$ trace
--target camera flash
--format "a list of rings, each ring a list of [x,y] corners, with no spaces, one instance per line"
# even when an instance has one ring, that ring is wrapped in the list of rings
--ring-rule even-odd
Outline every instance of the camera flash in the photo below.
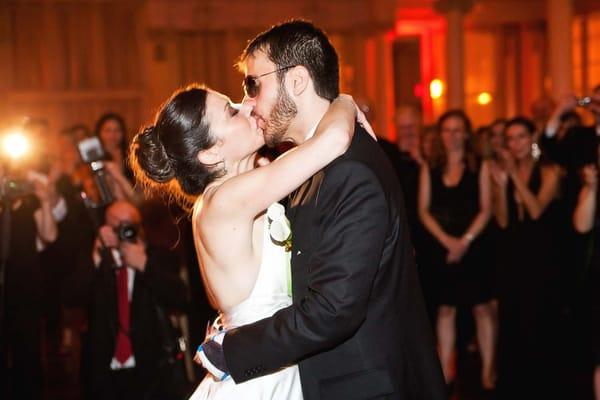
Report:
[[[18,132],[12,132],[5,136],[2,143],[3,150],[5,154],[14,159],[18,159],[28,152],[29,148],[29,143],[27,139],[22,133]]]

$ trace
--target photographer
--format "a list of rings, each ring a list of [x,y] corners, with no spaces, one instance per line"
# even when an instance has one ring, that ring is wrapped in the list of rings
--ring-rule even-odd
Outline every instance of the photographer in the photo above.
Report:
[[[138,203],[140,199],[132,186],[133,176],[127,162],[128,155],[127,148],[127,132],[123,116],[110,112],[102,115],[98,120],[95,127],[94,134],[99,139],[106,154],[107,159],[104,163],[110,189],[115,199],[120,200],[127,200],[131,202]]]
[[[580,167],[589,163],[594,163],[597,158],[596,149],[596,144],[600,135],[600,85],[597,85],[588,98],[577,99],[574,95],[565,96],[552,115],[545,128],[540,143],[542,148],[552,160],[558,163],[568,171],[569,177],[577,179]],[[569,116],[573,115],[578,106],[583,107],[592,113],[594,120],[594,126],[583,126],[577,123],[577,118],[570,118],[576,123],[569,123]]]
[[[0,213],[4,228],[0,234],[3,249],[2,270],[4,281],[2,289],[2,306],[0,336],[0,398],[37,399],[41,397],[42,382],[40,325],[42,310],[42,276],[40,251],[57,239],[56,213],[60,214],[61,199],[57,195],[53,184],[43,175],[30,171],[10,171],[26,177],[26,179],[15,179],[15,175],[5,176],[4,169],[0,167],[0,180],[2,187]]]
[[[169,381],[176,373],[177,366],[166,361],[174,355],[164,350],[173,344],[173,337],[169,335],[171,327],[164,311],[182,311],[186,301],[186,289],[177,274],[179,265],[176,258],[168,251],[146,244],[141,229],[142,219],[139,211],[130,203],[117,200],[106,209],[106,224],[100,228],[93,248],[83,250],[78,267],[67,280],[64,290],[67,302],[87,305],[89,313],[89,329],[83,341],[82,358],[83,376],[87,399],[170,399],[178,394],[177,382]]]
[[[543,151],[559,164],[564,169],[565,173],[561,183],[561,198],[559,208],[559,225],[561,229],[560,235],[563,242],[560,258],[561,270],[561,289],[563,293],[563,301],[568,308],[577,307],[576,303],[579,291],[577,277],[585,270],[587,261],[585,257],[589,243],[588,238],[577,234],[569,222],[577,205],[580,192],[584,186],[580,177],[585,165],[597,165],[598,159],[597,147],[600,142],[600,85],[596,85],[589,97],[578,99],[574,96],[566,96],[548,123],[544,136],[540,143]],[[560,123],[560,115],[567,115],[577,107],[583,108],[591,113],[594,119],[594,124],[588,126],[578,125],[565,130],[564,123]],[[582,102],[583,99],[588,99],[588,102]]]

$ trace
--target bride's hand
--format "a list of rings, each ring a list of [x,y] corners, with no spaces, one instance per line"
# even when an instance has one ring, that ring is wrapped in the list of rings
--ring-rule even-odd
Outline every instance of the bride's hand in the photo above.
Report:
[[[375,141],[377,141],[377,137],[365,114],[364,113],[358,106],[355,102],[357,122],[364,128]]]
[[[373,139],[377,140],[376,134],[374,132],[369,122],[364,113],[356,103],[351,95],[345,94],[340,94],[336,100],[339,100],[352,103],[354,107],[356,120],[369,134]]]

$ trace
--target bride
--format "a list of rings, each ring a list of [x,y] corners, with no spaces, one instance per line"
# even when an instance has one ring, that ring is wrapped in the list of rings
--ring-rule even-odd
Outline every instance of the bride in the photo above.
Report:
[[[176,92],[159,110],[152,125],[136,135],[132,144],[131,163],[137,178],[147,186],[175,197],[191,209],[195,244],[205,288],[212,305],[221,311],[215,327],[225,329],[251,323],[269,316],[292,303],[289,278],[291,233],[284,209],[277,202],[296,189],[305,181],[347,150],[353,135],[357,112],[352,97],[343,95],[335,100],[317,127],[312,138],[264,167],[256,168],[258,151],[264,144],[263,132],[247,105],[234,106],[227,97],[204,87],[195,85]],[[297,366],[290,366],[281,371],[236,385],[232,379],[217,381],[208,373],[193,395],[191,399],[302,399],[302,391]],[[370,130],[363,115],[358,111],[358,120]]]

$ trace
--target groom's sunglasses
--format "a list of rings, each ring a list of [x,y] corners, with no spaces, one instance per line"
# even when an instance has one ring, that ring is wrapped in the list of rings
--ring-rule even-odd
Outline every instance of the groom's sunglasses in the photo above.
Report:
[[[258,96],[260,92],[260,85],[259,78],[278,72],[286,70],[296,66],[286,66],[288,67],[283,67],[270,72],[269,72],[256,76],[249,75],[244,78],[243,83],[244,92],[248,98],[254,98]]]

